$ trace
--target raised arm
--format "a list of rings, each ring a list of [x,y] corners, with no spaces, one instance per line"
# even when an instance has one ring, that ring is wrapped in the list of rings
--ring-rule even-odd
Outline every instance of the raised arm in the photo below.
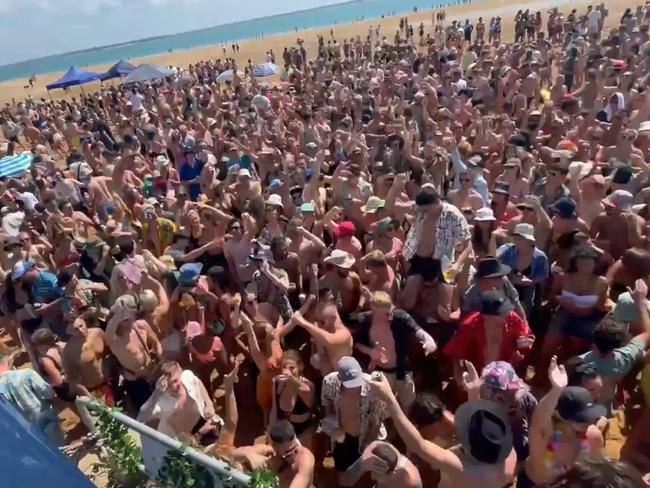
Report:
[[[548,438],[552,429],[552,416],[563,389],[568,383],[568,377],[566,372],[564,366],[557,364],[557,357],[553,356],[549,367],[548,374],[552,385],[550,390],[540,401],[533,413],[531,422],[530,435],[530,455],[526,461],[528,469],[538,473],[540,472],[544,473],[546,469],[544,462],[544,454],[546,449]]]
[[[423,438],[416,427],[411,423],[402,410],[394,395],[388,382],[383,375],[379,378],[370,380],[369,383],[372,392],[382,399],[386,403],[394,425],[400,436],[403,440],[408,450],[418,456],[424,461],[431,465],[432,469],[439,469],[445,471],[461,472],[463,468],[462,464],[458,457],[450,451],[442,448],[431,442]]]
[[[251,356],[260,371],[265,371],[267,367],[266,356],[262,353],[253,328],[253,323],[247,315],[241,313],[239,303],[236,302],[235,309],[233,316],[234,320],[233,327],[235,330],[241,325],[247,337]]]
[[[298,311],[292,318],[296,321],[297,324],[305,329],[312,337],[315,341],[321,345],[327,346],[330,345],[336,345],[342,343],[345,339],[339,331],[332,333],[326,331],[306,320],[304,318]]]

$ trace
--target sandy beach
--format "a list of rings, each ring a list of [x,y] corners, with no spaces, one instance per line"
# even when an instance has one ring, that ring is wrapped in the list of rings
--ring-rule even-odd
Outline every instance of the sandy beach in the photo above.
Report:
[[[398,28],[399,19],[404,14],[394,16],[319,28],[310,29],[267,37],[262,39],[253,39],[240,42],[240,52],[236,57],[239,63],[246,63],[249,58],[255,63],[264,61],[264,53],[271,48],[279,56],[285,46],[294,45],[298,37],[303,38],[310,58],[314,56],[317,49],[317,38],[319,34],[329,38],[331,27],[337,40],[349,39],[359,35],[366,35],[370,26],[380,25],[382,34],[391,39]],[[587,5],[596,2],[559,0],[533,0],[514,3],[506,0],[486,0],[478,3],[460,5],[446,8],[448,21],[470,18],[474,21],[481,15],[487,23],[492,16],[501,16],[503,20],[503,40],[511,40],[513,36],[514,15],[518,9],[525,9],[545,11],[555,6],[567,11],[569,7],[581,10]],[[184,67],[200,60],[222,57],[221,45],[213,45],[147,57],[128,60],[135,65],[146,62]],[[61,76],[62,71],[38,75],[33,88],[25,88],[27,81],[23,78],[0,83],[0,102],[10,102],[14,99],[19,100],[30,95],[36,98],[48,96],[45,86]],[[616,2],[608,1],[605,3],[610,12],[608,23],[610,27],[617,24],[624,9],[628,7],[635,7],[638,2],[631,0],[624,0]],[[406,14],[413,26],[423,22],[427,32],[433,32],[431,22],[433,9]],[[66,93],[58,89],[50,93],[53,98],[72,97],[80,94],[81,87],[74,87]],[[88,67],[92,71],[103,71],[109,68],[111,64]],[[100,83],[92,83],[84,86],[85,91],[94,91]]]

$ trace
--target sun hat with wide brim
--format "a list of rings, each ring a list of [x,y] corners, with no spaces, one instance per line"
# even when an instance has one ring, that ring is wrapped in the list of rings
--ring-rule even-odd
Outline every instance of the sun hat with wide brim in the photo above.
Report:
[[[370,196],[367,201],[365,205],[360,208],[363,213],[375,213],[379,210],[384,208],[385,204],[385,200],[380,198],[376,196]]]
[[[496,257],[486,257],[477,260],[476,265],[476,277],[480,279],[483,278],[494,278],[508,275],[511,271],[510,267],[501,263]]]
[[[477,210],[473,220],[476,222],[483,222],[496,221],[492,208],[485,207]]]
[[[324,259],[324,262],[343,269],[349,269],[353,267],[356,261],[354,257],[349,253],[345,251],[337,249],[334,249],[329,256]]]
[[[509,420],[502,406],[488,400],[474,400],[462,404],[457,410],[454,416],[454,423],[463,449],[479,462],[487,464],[496,464],[505,460],[513,450],[513,436]]]
[[[534,233],[534,228],[531,224],[521,223],[517,224],[512,235],[521,237],[534,244],[536,241]]]

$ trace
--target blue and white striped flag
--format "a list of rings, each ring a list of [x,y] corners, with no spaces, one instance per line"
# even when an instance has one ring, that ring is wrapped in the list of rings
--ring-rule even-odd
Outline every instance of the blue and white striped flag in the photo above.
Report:
[[[257,65],[253,67],[252,74],[253,77],[261,78],[279,74],[281,70],[276,64],[268,62],[269,63],[262,63]]]
[[[21,175],[29,170],[33,159],[33,154],[30,152],[22,152],[24,153],[17,154],[0,159],[0,177],[5,177],[9,176],[13,177]]]

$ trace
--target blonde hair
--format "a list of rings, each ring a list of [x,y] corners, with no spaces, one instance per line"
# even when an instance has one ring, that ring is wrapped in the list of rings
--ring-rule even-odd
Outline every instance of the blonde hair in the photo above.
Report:
[[[463,141],[458,144],[458,150],[460,154],[464,159],[468,158],[473,149],[471,144],[467,141]]]
[[[158,297],[156,295],[152,290],[146,289],[139,294],[139,302],[141,311],[149,313],[153,312],[155,310],[159,303]]]
[[[383,291],[377,291],[373,293],[371,300],[371,305],[382,308],[390,308],[393,306],[393,302],[389,294]]]

